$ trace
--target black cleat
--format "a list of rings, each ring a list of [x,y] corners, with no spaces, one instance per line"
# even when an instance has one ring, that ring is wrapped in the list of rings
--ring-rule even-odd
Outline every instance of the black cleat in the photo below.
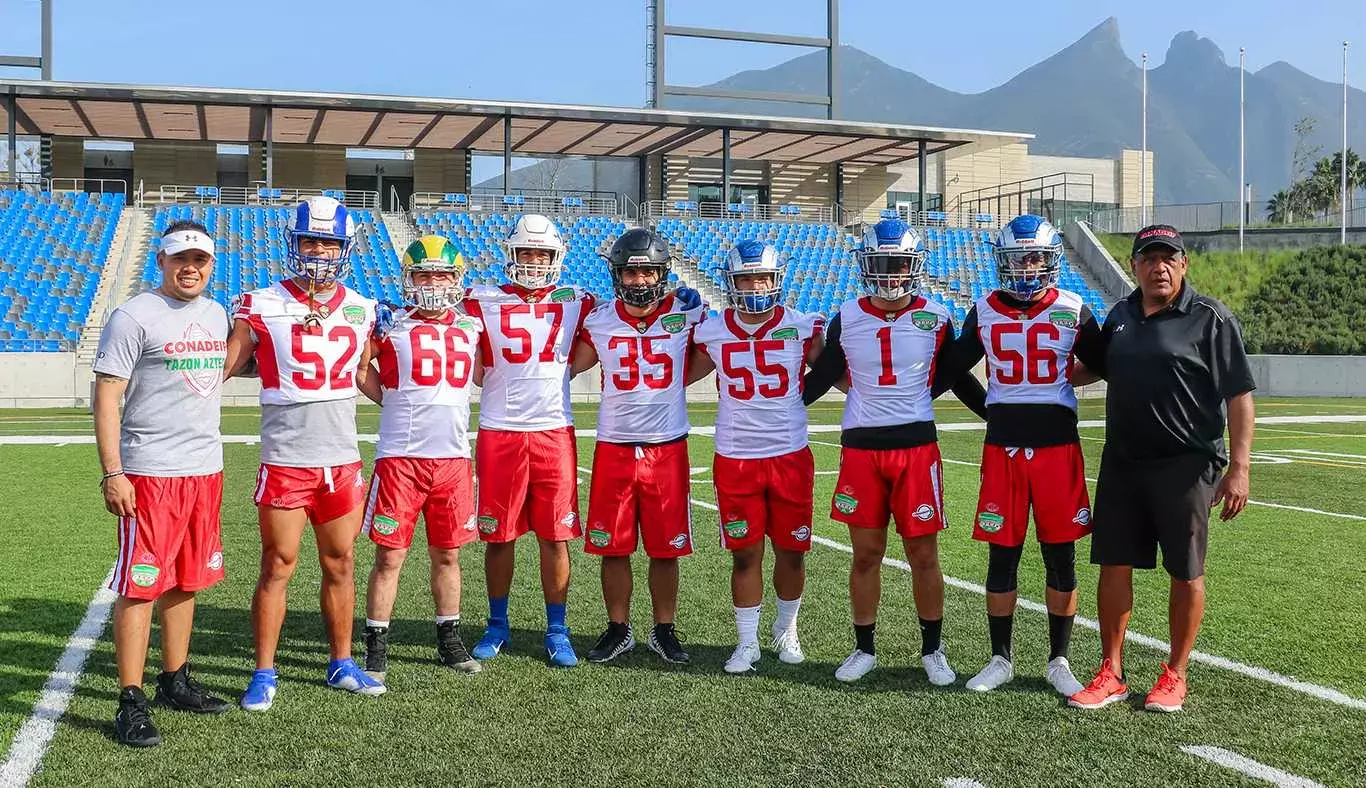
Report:
[[[211,695],[196,681],[190,676],[188,662],[173,672],[163,672],[158,677],[155,703],[179,711],[201,714],[222,714],[233,708],[233,704]]]
[[[438,661],[442,664],[463,673],[479,673],[482,669],[481,664],[471,656],[463,643],[460,633],[460,625],[458,621],[449,621],[436,624],[436,641]]]
[[[628,623],[610,622],[607,628],[586,656],[590,662],[601,663],[607,662],[631,650],[635,644],[631,627]]]
[[[387,672],[388,628],[367,626],[364,631],[366,647],[365,666],[365,672],[378,681],[383,682]]]
[[[120,691],[118,708],[115,718],[115,739],[122,745],[141,748],[155,746],[161,743],[161,736],[152,722],[148,708],[148,703],[144,693],[139,687],[129,686]]]
[[[650,649],[661,656],[667,662],[678,664],[688,664],[691,656],[683,649],[674,626],[671,622],[667,624],[656,624],[651,631],[647,644]]]

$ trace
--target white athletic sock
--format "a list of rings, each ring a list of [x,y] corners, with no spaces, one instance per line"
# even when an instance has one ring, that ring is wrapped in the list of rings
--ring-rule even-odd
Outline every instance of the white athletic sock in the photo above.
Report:
[[[791,600],[777,599],[777,619],[774,627],[776,632],[783,632],[795,627],[796,621],[802,601],[800,596]]]
[[[758,630],[762,604],[751,607],[735,607],[734,611],[738,635],[738,643],[743,644],[758,641]]]
[[[459,613],[452,615],[435,615],[435,621],[437,625],[439,625],[450,622],[454,622],[459,623],[461,618]]]
[[[367,617],[365,624],[366,628],[382,628],[387,629],[390,624],[390,620],[378,621],[368,618]]]

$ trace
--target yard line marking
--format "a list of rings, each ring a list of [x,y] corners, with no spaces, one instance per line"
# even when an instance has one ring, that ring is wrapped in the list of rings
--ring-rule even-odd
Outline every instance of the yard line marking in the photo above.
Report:
[[[103,583],[94,595],[81,622],[71,636],[44,686],[31,714],[25,720],[14,737],[5,762],[0,767],[0,786],[18,788],[27,784],[39,767],[55,733],[57,723],[64,713],[73,695],[93,646],[99,638],[110,615],[116,594],[108,588],[114,576],[112,566]]]
[[[1250,777],[1272,783],[1282,788],[1324,788],[1320,783],[1271,767],[1232,751],[1215,746],[1195,745],[1180,746],[1181,751],[1243,774]]]
[[[984,784],[974,779],[962,777],[956,777],[954,778],[946,778],[941,781],[944,788],[987,788]]]
[[[1292,448],[1276,450],[1281,453],[1293,453],[1302,454],[1319,457],[1344,458],[1359,460],[1366,460],[1366,455],[1345,453],[1339,453],[1327,452],[1309,449]]]

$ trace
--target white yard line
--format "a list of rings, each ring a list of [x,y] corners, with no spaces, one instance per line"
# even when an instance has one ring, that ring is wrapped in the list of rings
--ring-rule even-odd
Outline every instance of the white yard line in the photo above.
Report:
[[[1250,777],[1272,783],[1281,788],[1323,788],[1322,784],[1266,765],[1229,750],[1215,746],[1192,745],[1180,747],[1181,751]]]
[[[987,788],[984,784],[974,779],[962,777],[946,778],[941,781],[944,788]]]
[[[80,623],[72,635],[43,688],[30,716],[24,721],[13,739],[4,763],[0,767],[0,786],[18,788],[27,784],[40,765],[55,733],[57,722],[64,714],[83,672],[86,662],[110,615],[116,595],[108,588],[113,576],[113,567],[92,599]]]

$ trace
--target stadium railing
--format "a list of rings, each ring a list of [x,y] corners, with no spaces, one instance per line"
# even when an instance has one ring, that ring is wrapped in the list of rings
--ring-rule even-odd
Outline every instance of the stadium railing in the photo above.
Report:
[[[872,224],[886,218],[899,218],[913,225],[925,227],[935,226],[986,229],[998,229],[1001,224],[1001,218],[993,214],[962,211],[951,211],[937,210],[917,211],[895,208],[879,208],[871,206],[861,211],[847,211],[842,222],[847,226],[862,224]]]
[[[441,193],[421,192],[412,194],[409,206],[411,211],[430,209],[487,213],[537,213],[551,215],[598,215],[621,216],[621,207],[615,197],[591,196],[570,193],[542,195],[518,193]]]
[[[839,212],[835,206],[816,206],[789,204],[776,205],[745,202],[722,204],[718,202],[686,200],[651,200],[641,203],[642,219],[658,219],[667,217],[717,219],[733,219],[747,221],[777,221],[833,224]]]
[[[1095,231],[1105,233],[1135,233],[1146,224],[1169,224],[1184,232],[1236,230],[1239,223],[1239,212],[1244,206],[1236,201],[1161,205],[1150,206],[1144,215],[1144,209],[1135,207],[1111,209],[1094,212],[1087,221]],[[1341,215],[1336,207],[1326,215],[1298,217],[1293,221],[1282,223],[1269,221],[1258,203],[1249,203],[1246,207],[1251,214],[1245,218],[1245,226],[1253,229],[1274,228],[1293,228],[1338,227],[1341,222]],[[1347,223],[1349,227],[1366,227],[1366,205],[1348,211]]]
[[[292,189],[268,188],[261,186],[235,187],[221,187],[205,185],[164,185],[153,191],[143,192],[143,202],[151,204],[188,203],[234,205],[285,205],[297,203],[310,196],[323,195],[332,197],[352,208],[379,209],[380,193],[363,190],[320,189]]]

